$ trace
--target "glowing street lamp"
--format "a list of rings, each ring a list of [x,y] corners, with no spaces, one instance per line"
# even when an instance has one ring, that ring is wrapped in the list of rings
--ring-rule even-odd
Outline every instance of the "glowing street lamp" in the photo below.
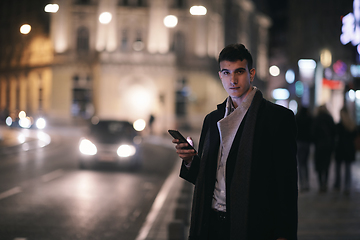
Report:
[[[54,13],[56,13],[59,9],[59,5],[57,4],[47,4],[44,9],[45,12]]]
[[[111,23],[110,22],[112,19],[112,14],[108,12],[104,12],[100,14],[99,19],[100,23],[105,24]]]
[[[28,24],[23,24],[20,28],[20,33],[24,34],[24,35],[28,34],[31,30],[31,26]]]
[[[206,15],[207,11],[207,9],[203,6],[195,5],[191,7],[190,10],[190,14],[193,15]]]
[[[169,28],[173,28],[176,27],[176,26],[178,22],[178,18],[176,16],[172,15],[169,15],[165,17],[163,21],[165,26]]]

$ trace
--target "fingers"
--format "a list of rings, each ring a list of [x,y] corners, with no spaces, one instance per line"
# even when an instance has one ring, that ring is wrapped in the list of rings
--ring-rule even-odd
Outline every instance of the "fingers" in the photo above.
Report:
[[[192,157],[196,155],[196,151],[193,149],[189,149],[187,143],[179,143],[179,141],[178,139],[174,139],[171,141],[177,145],[175,145],[176,151],[176,152],[180,158],[181,158],[187,162],[189,162],[192,158]]]

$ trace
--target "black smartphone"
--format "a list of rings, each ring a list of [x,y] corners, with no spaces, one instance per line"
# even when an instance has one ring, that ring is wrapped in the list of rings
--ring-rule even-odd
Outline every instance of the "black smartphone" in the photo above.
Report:
[[[189,146],[185,148],[187,149],[193,149],[195,150],[193,146],[191,146],[184,136],[178,131],[176,130],[168,130],[169,134],[174,138],[179,140],[181,144],[182,143],[187,143],[188,145]]]

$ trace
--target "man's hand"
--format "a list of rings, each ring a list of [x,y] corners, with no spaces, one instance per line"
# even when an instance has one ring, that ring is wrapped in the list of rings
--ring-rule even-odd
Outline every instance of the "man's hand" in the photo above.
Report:
[[[185,148],[189,145],[186,143],[179,143],[179,140],[177,139],[173,139],[172,142],[176,144],[175,149],[176,147],[176,152],[180,158],[184,160],[186,164],[192,163],[191,162],[193,158],[196,154],[196,151],[193,149],[187,149]]]

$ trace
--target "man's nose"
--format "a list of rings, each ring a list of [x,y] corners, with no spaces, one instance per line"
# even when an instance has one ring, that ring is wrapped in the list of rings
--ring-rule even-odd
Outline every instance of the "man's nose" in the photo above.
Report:
[[[237,82],[237,78],[235,74],[236,73],[231,73],[230,77],[230,81],[232,84],[236,84]]]

